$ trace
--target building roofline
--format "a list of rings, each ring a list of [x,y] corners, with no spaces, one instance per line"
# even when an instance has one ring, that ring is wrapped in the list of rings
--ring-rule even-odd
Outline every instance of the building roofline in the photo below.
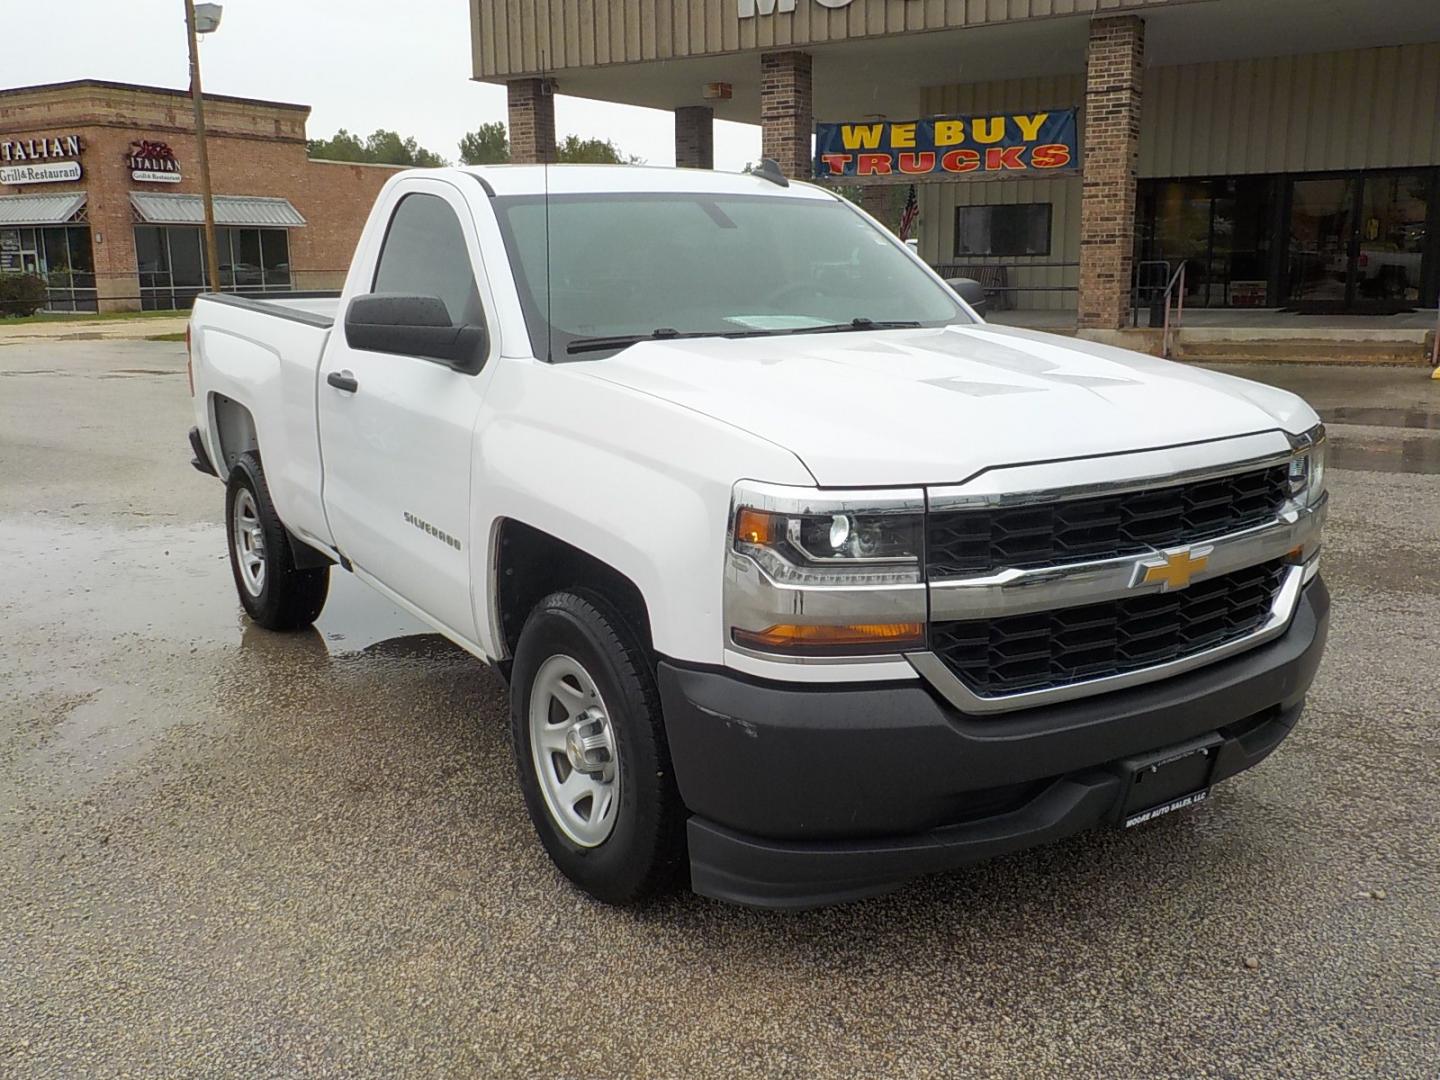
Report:
[[[413,166],[392,163],[376,162],[351,161],[335,159],[308,157],[309,162],[317,164],[328,164],[369,168],[403,169],[414,168]]]
[[[190,99],[190,91],[157,86],[91,78],[85,78],[58,82],[0,89],[0,102],[18,96],[41,92],[79,88],[98,88],[131,91],[154,95]],[[246,97],[218,94],[204,91],[204,100],[300,111],[307,114],[312,110],[309,105]]]

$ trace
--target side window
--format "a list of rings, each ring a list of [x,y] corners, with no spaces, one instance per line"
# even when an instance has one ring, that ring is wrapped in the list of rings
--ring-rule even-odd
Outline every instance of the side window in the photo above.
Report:
[[[446,201],[435,195],[416,193],[404,197],[395,210],[385,237],[371,291],[438,297],[443,301],[454,325],[479,325],[485,321],[470,258],[459,219]]]

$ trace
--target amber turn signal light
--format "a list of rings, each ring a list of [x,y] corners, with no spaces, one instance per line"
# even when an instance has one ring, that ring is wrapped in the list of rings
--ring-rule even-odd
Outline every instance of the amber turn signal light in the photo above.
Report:
[[[781,530],[783,519],[775,515],[750,508],[741,508],[736,515],[735,536],[736,543],[763,545],[775,543],[781,539]]]
[[[892,623],[884,624],[801,625],[787,624],[773,625],[759,632],[732,628],[732,640],[738,645],[755,650],[789,655],[842,656],[897,652],[924,646],[924,626],[920,623]]]

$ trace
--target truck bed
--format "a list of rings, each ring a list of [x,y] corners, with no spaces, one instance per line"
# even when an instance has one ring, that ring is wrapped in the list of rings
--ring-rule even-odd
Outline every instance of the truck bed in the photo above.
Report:
[[[284,294],[247,295],[235,294],[205,294],[201,297],[204,301],[228,305],[259,313],[329,329],[333,325],[338,310],[339,292],[296,292]]]
[[[276,507],[291,530],[306,540],[328,546],[330,537],[320,498],[321,466],[316,418],[317,377],[324,348],[334,326],[339,294],[304,293],[262,296],[205,293],[197,299],[190,321],[194,388],[205,407],[198,412],[199,437],[221,476],[228,476],[235,463],[236,447],[248,445],[248,429],[265,449],[266,476]]]

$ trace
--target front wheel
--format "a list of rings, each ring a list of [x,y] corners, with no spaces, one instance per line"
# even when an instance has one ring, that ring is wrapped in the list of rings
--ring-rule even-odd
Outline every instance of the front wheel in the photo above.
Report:
[[[318,617],[328,594],[329,566],[303,570],[295,567],[287,533],[275,510],[266,486],[263,467],[257,454],[248,451],[239,457],[227,483],[226,515],[230,562],[238,595],[244,609],[256,623],[270,630],[292,630],[309,626]]]
[[[517,647],[511,681],[511,724],[517,771],[526,806],[543,845],[558,868],[579,887],[604,902],[619,904],[639,902],[668,885],[680,865],[683,851],[683,812],[673,778],[656,686],[647,655],[626,620],[602,597],[586,592],[558,592],[541,601],[526,621]]]

